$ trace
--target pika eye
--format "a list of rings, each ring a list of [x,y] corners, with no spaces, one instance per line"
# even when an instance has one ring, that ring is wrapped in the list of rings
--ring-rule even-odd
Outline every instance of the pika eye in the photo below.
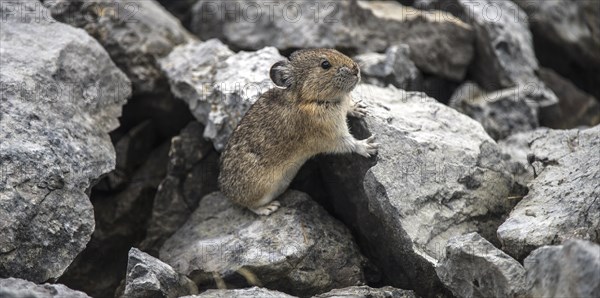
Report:
[[[321,63],[321,67],[326,70],[330,68],[331,66],[330,62],[326,60],[325,60]]]

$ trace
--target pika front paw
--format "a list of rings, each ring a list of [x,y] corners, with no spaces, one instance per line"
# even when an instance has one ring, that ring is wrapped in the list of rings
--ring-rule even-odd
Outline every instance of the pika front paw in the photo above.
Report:
[[[356,102],[352,107],[348,113],[349,116],[357,118],[363,118],[368,114],[367,107],[366,105],[360,102]]]
[[[379,148],[380,144],[374,142],[375,140],[375,135],[373,135],[368,138],[364,140],[357,140],[356,143],[356,150],[355,152],[365,157],[371,157],[371,156],[376,154]]]
[[[265,216],[269,215],[278,210],[280,206],[280,202],[278,201],[271,201],[271,202],[263,206],[256,208],[249,208],[251,211],[258,215]]]

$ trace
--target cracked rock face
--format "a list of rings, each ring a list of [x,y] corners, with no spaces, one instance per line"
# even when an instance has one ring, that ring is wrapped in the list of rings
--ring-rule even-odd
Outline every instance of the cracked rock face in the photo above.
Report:
[[[0,279],[0,297],[7,298],[22,298],[26,297],[39,298],[62,298],[66,297],[73,298],[89,298],[91,297],[82,292],[71,289],[61,284],[45,284],[39,285],[32,282],[16,278],[7,278],[5,279]]]
[[[122,297],[133,298],[163,297],[172,298],[180,297],[185,295],[194,294],[198,292],[196,285],[189,279],[186,276],[178,274],[173,268],[157,259],[133,247],[129,252],[126,278],[125,283],[125,289]]]
[[[536,133],[536,138],[531,142],[536,163],[543,165],[538,171],[538,176],[529,183],[529,193],[515,207],[508,218],[498,229],[498,235],[504,250],[517,259],[522,260],[535,248],[545,245],[559,244],[566,239],[579,238],[597,242],[600,241],[600,189],[597,182],[600,178],[600,125],[586,130],[547,130]]]
[[[390,87],[385,89],[369,85],[359,85],[353,93],[354,100],[362,100],[370,106],[369,115],[363,120],[351,120],[353,134],[360,140],[374,133],[380,146],[377,157],[367,160],[356,155],[330,156],[320,159],[321,172],[331,196],[334,213],[358,234],[364,250],[371,260],[381,268],[385,276],[394,276],[388,283],[404,288],[413,287],[421,296],[443,291],[434,271],[434,265],[443,255],[443,249],[450,237],[470,232],[478,231],[488,239],[493,240],[502,216],[510,210],[510,202],[506,199],[511,185],[511,179],[502,162],[498,147],[477,122],[419,93],[406,92]]]
[[[424,71],[452,80],[460,80],[465,76],[466,70],[473,56],[473,32],[470,26],[444,12],[424,12],[389,1],[335,1],[331,2],[282,0],[270,1],[238,0],[221,5],[213,1],[198,1],[192,12],[191,30],[202,39],[218,38],[235,48],[256,50],[268,46],[273,46],[281,50],[288,50],[302,48],[342,48],[356,53],[383,52],[390,46],[402,43],[408,44],[411,48],[411,59]],[[232,9],[243,12],[236,18],[227,17],[225,12]]]
[[[338,289],[335,289],[326,293],[320,294],[313,297],[316,298],[330,298],[353,297],[359,297],[382,298],[417,298],[413,291],[406,290],[394,288],[389,286],[380,288],[373,288],[366,286],[353,286],[355,287],[350,287]]]
[[[154,0],[95,0],[91,1],[77,0],[51,0],[43,3],[49,9],[53,17],[60,21],[85,30],[103,45],[113,60],[127,75],[130,79],[135,93],[154,92],[161,87],[167,87],[161,82],[164,78],[157,63],[158,58],[166,56],[175,46],[189,41],[193,39],[189,33],[182,27],[179,21]]]
[[[194,120],[179,135],[172,138],[167,169],[167,174],[161,182],[155,197],[152,212],[152,216],[149,221],[145,239],[140,246],[145,250],[158,256],[158,251],[164,242],[184,224],[192,213],[197,207],[201,198],[208,194],[217,190],[218,164],[218,156],[211,143],[202,137],[203,126]]]
[[[22,14],[13,14],[5,20],[0,37],[1,62],[0,81],[2,90],[0,124],[0,171],[0,276],[12,276],[40,282],[59,277],[87,243],[94,228],[94,213],[86,192],[100,176],[112,170],[115,165],[115,153],[107,133],[117,127],[122,106],[131,93],[129,80],[113,63],[102,47],[83,31],[48,19],[38,20],[23,18]],[[38,1],[21,2],[23,10],[38,11],[43,8]],[[11,9],[3,4],[2,9]]]
[[[364,283],[363,268],[364,260],[353,241],[349,231],[340,223],[328,214],[307,195],[300,192],[289,190],[279,199],[282,205],[279,210],[269,216],[259,217],[250,211],[234,205],[218,191],[201,199],[200,204],[185,225],[166,241],[160,251],[160,259],[172,266],[178,272],[189,276],[201,286],[213,283],[216,275],[234,286],[242,286],[248,284],[257,284],[294,295],[307,296],[328,291],[334,288],[358,285]]]
[[[244,52],[234,53],[218,40],[214,39],[204,42],[196,42],[177,47],[170,55],[160,61],[161,67],[168,77],[173,94],[187,102],[193,115],[197,120],[205,125],[204,138],[211,140],[218,151],[223,149],[230,135],[241,118],[258,97],[273,86],[269,76],[269,70],[275,62],[286,59],[272,46],[253,52]]]
[[[600,273],[600,245],[590,242],[582,240],[571,239],[558,246],[543,246],[533,251],[524,261],[524,265],[527,271],[527,279],[529,290],[529,294],[533,297],[598,297],[600,294],[600,279],[597,278]]]
[[[436,267],[437,274],[445,285],[458,297],[520,297],[526,293],[526,275],[525,270],[519,262],[495,247],[477,233],[471,233],[451,238],[446,247],[446,255]]]

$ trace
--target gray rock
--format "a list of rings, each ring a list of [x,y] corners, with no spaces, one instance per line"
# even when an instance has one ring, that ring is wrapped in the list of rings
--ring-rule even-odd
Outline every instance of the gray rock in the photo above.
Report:
[[[444,12],[424,12],[389,1],[336,1],[332,2],[279,0],[268,1],[240,0],[229,1],[225,4],[212,1],[199,1],[193,8],[191,30],[202,39],[218,38],[235,48],[256,50],[270,45],[282,50],[312,47],[341,48],[357,53],[382,52],[392,45],[404,43],[411,47],[411,58],[421,70],[458,81],[464,78],[467,68],[473,56],[473,33],[470,26]]]
[[[394,288],[388,286],[380,288],[373,288],[366,286],[355,286],[339,289],[335,289],[325,293],[314,296],[314,298],[332,298],[355,297],[385,298],[417,298],[413,291],[406,290]]]
[[[147,298],[156,297],[160,298],[165,297],[172,298],[199,293],[195,284],[185,276],[177,273],[173,268],[157,259],[133,247],[129,252],[125,285],[125,289],[122,297],[135,298]]]
[[[369,105],[370,116],[361,121],[351,119],[352,132],[359,140],[373,133],[381,145],[377,158],[365,159],[355,155],[329,156],[320,160],[321,172],[332,199],[333,208],[337,216],[353,229],[359,237],[357,241],[371,260],[382,269],[386,283],[397,287],[414,289],[420,295],[428,296],[444,291],[434,271],[434,265],[442,256],[443,248],[450,237],[478,230],[489,241],[495,238],[496,227],[501,223],[502,216],[510,210],[512,204],[506,199],[511,185],[511,179],[502,162],[498,147],[477,122],[419,93],[404,92],[391,87],[386,89],[368,85],[359,85],[352,95],[357,100],[362,100]]]
[[[22,1],[18,6],[25,12],[10,14],[11,5],[2,5],[3,24],[0,36],[1,56],[0,86],[2,95],[2,107],[0,137],[2,144],[0,153],[0,275],[17,277],[39,282],[59,277],[88,242],[94,228],[94,218],[92,206],[86,194],[97,179],[114,168],[115,162],[114,149],[107,133],[117,127],[121,108],[131,93],[129,80],[114,64],[101,46],[83,31],[56,22],[49,17],[38,19],[24,10],[33,11],[45,17],[50,14],[36,1]]]
[[[7,278],[5,279],[0,279],[0,297],[5,298],[89,298],[91,297],[82,292],[73,290],[61,284],[45,284],[39,285],[29,281],[16,278]]]
[[[562,0],[545,1],[541,0],[514,0],[527,14],[530,21],[530,26],[534,39],[536,49],[540,49],[536,54],[542,65],[548,66],[558,71],[564,76],[571,78],[580,88],[584,88],[596,96],[600,98],[600,87],[597,82],[600,81],[600,40],[599,36],[600,28],[600,6],[596,0],[580,0],[576,1]]]
[[[540,68],[539,73],[540,78],[557,96],[559,100],[560,117],[553,117],[542,123],[545,126],[558,129],[566,129],[575,128],[579,126],[594,126],[600,123],[600,104],[598,100],[592,96],[578,89],[575,85],[552,70],[547,68]]]
[[[531,142],[532,152],[531,159],[543,166],[537,168],[537,177],[529,183],[529,193],[515,207],[508,218],[498,229],[497,233],[505,251],[518,260],[522,260],[534,249],[543,245],[560,244],[564,239],[579,238],[600,242],[600,188],[596,185],[600,175],[600,154],[598,150],[600,143],[600,125],[590,129],[559,131],[547,130],[535,133],[535,138]]]
[[[472,71],[479,84],[488,90],[496,90],[508,87],[512,87],[519,83],[530,81],[535,75],[534,71],[538,69],[538,63],[534,52],[531,34],[528,28],[528,22],[526,14],[516,5],[509,1],[479,0],[458,0],[458,4],[473,27],[476,35],[476,56]]]
[[[270,68],[275,62],[285,59],[275,48],[270,47],[254,52],[240,52],[235,54],[218,40],[211,40],[201,43],[192,43],[177,47],[169,56],[159,61],[169,80],[173,94],[187,102],[193,115],[197,120],[205,125],[203,136],[212,141],[217,150],[222,150],[241,117],[260,95],[273,86],[268,74]]]
[[[488,134],[495,140],[503,139],[518,132],[530,131],[538,127],[539,123],[537,99],[545,97],[547,93],[552,91],[544,89],[531,89],[524,86],[519,86],[500,90],[492,92],[485,92],[471,82],[467,82],[456,90],[450,101],[450,106],[476,120],[481,123]]]
[[[160,251],[160,259],[171,265],[176,271],[189,276],[201,286],[213,283],[216,276],[236,287],[242,286],[248,283],[282,291],[293,295],[306,296],[324,292],[335,288],[362,284],[364,280],[362,267],[364,260],[353,241],[349,231],[305,194],[300,192],[289,190],[280,197],[282,207],[275,213],[265,217],[260,217],[241,207],[235,205],[218,191],[201,199],[199,206],[184,226],[165,242]]]
[[[401,44],[401,45],[389,47],[384,54],[374,53],[368,53],[355,56],[354,60],[360,65],[362,80],[367,83],[384,87],[389,84],[391,84],[401,89],[415,91],[422,89],[422,76],[419,70],[409,58],[410,53],[410,49],[407,45]]]
[[[530,254],[524,261],[524,266],[527,271],[527,281],[531,297],[600,297],[600,245],[586,241],[573,239],[565,241],[561,246],[544,246],[537,249]]]
[[[446,247],[446,255],[436,267],[436,271],[442,282],[458,297],[522,297],[526,292],[526,275],[525,270],[519,262],[495,247],[477,233],[471,233],[451,238]]]
[[[210,193],[218,190],[217,182],[218,172],[218,155],[210,142],[202,138],[203,126],[197,122],[191,122],[187,127],[183,129],[180,135],[172,139],[166,176],[161,182],[155,197],[151,217],[149,221],[145,240],[139,245],[144,250],[158,256],[158,251],[166,239],[176,232],[187,220],[192,213],[196,209],[201,198]]]
[[[277,291],[263,288],[255,287],[250,288],[242,289],[230,289],[208,290],[198,295],[189,296],[181,297],[179,298],[253,298],[257,297],[272,298],[292,298],[296,297]]]
[[[44,2],[45,6],[49,8],[53,17],[62,22],[84,29],[104,46],[115,63],[125,72],[132,82],[134,93],[153,92],[160,88],[169,88],[160,80],[164,80],[164,76],[161,72],[156,60],[167,55],[175,46],[189,41],[193,39],[189,33],[182,27],[179,21],[154,0],[100,0],[86,1],[54,0]]]

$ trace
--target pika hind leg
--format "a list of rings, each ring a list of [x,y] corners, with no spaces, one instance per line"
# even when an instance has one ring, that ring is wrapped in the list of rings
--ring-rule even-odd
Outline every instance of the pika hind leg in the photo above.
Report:
[[[264,216],[269,215],[276,211],[280,206],[280,202],[274,199],[283,192],[278,189],[276,189],[271,192],[264,195],[264,196],[254,205],[258,207],[248,207],[248,209],[258,215],[262,215]]]

